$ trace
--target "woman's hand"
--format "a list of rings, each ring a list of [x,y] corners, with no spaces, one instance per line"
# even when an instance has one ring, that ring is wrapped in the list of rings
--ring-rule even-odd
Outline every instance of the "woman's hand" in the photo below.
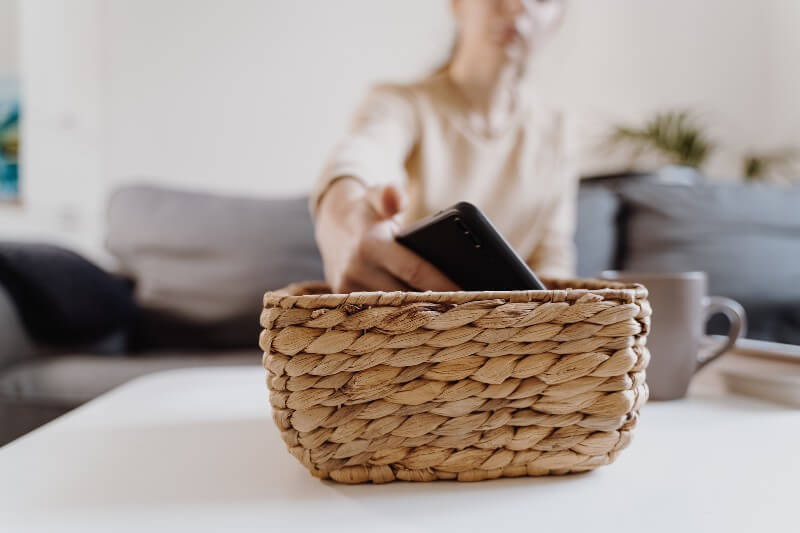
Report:
[[[401,192],[394,186],[367,189],[361,182],[351,178],[341,178],[334,182],[322,198],[316,219],[316,238],[323,260],[326,279],[335,292],[413,290],[454,291],[459,288],[435,267],[395,241],[395,235],[399,229],[398,216],[405,207],[405,199]]]

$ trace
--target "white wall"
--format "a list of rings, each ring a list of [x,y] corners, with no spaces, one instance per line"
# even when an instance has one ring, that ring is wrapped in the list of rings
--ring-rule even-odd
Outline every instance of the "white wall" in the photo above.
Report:
[[[765,34],[769,51],[766,68],[768,75],[767,85],[769,106],[768,121],[770,125],[766,132],[767,136],[762,142],[768,146],[773,146],[788,143],[800,146],[800,33],[797,28],[800,23],[800,2],[793,0],[778,0],[769,14],[767,30]]]
[[[17,0],[0,0],[0,76],[14,74],[18,74],[18,52],[17,41],[18,37]]]
[[[108,177],[116,183],[134,176],[157,176],[185,186],[253,193],[293,193],[307,190],[352,109],[369,84],[384,77],[408,78],[419,75],[445,53],[450,41],[450,23],[444,2],[426,0],[378,1],[370,0],[234,1],[153,0],[117,1],[105,3],[104,30],[106,35],[104,84],[106,89]]]
[[[446,0],[227,0],[24,0],[21,10],[26,117],[23,133],[27,212],[11,215],[0,211],[0,236],[33,234],[68,240],[93,253],[100,248],[102,199],[114,185],[141,177],[176,186],[252,194],[292,194],[307,190],[365,88],[378,79],[411,79],[430,70],[447,55],[453,32]],[[700,110],[717,138],[737,150],[752,146],[800,143],[800,76],[796,65],[800,64],[800,2],[786,0],[571,0],[567,19],[557,39],[547,47],[533,72],[539,92],[584,117],[585,135],[591,145],[608,124],[622,119],[636,121],[656,110],[686,105]],[[738,154],[721,150],[709,166],[712,174],[734,176]],[[609,170],[608,161],[592,153],[585,171]]]
[[[31,239],[63,242],[88,253],[97,254],[102,237],[102,210],[107,184],[102,166],[102,102],[99,54],[101,47],[98,30],[100,0],[73,0],[65,1],[26,0],[19,2],[19,50],[22,76],[21,165],[22,207],[0,206],[0,239]]]
[[[654,112],[671,108],[691,108],[698,112],[714,137],[724,144],[736,149],[757,142],[764,131],[772,127],[768,114],[768,60],[776,51],[769,45],[767,17],[790,0],[630,0],[573,1],[563,28],[538,68],[537,85],[550,99],[561,102],[584,120],[584,135],[596,146],[598,134],[607,135],[609,123],[630,121],[635,124]],[[706,171],[719,176],[734,176],[738,169],[738,154],[722,148],[713,159]],[[594,150],[587,154],[587,171],[611,170],[620,162]],[[781,106],[799,108],[794,99],[774,103]]]

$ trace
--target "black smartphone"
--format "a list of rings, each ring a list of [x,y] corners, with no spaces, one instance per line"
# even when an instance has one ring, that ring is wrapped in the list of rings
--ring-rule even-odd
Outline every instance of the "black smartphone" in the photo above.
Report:
[[[467,202],[461,202],[418,222],[395,237],[397,241],[434,265],[464,290],[471,291],[528,290],[544,290],[544,286],[528,266],[517,254],[482,212],[475,206]]]

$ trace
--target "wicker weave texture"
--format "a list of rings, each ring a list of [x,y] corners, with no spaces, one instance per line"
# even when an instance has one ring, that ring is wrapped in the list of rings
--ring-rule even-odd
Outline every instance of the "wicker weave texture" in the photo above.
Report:
[[[316,476],[346,483],[450,480],[471,481],[508,476],[533,476],[587,471],[609,463],[628,445],[641,406],[647,399],[645,371],[650,356],[645,345],[651,314],[645,287],[608,282],[548,280],[549,291],[423,293],[379,293],[323,294],[328,288],[317,284],[299,285],[265,295],[261,323],[264,329],[260,339],[274,419],[291,453]]]

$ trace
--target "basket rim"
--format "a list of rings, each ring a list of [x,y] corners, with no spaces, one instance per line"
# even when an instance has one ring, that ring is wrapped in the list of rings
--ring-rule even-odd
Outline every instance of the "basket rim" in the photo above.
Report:
[[[263,301],[264,307],[332,308],[347,304],[358,305],[390,305],[395,306],[416,303],[444,303],[461,304],[474,301],[491,300],[504,300],[509,303],[562,302],[573,302],[589,294],[597,295],[605,299],[614,299],[630,303],[647,299],[648,295],[647,287],[639,283],[626,283],[596,279],[584,279],[580,280],[560,280],[562,284],[575,285],[564,289],[529,290],[513,291],[461,291],[443,292],[427,291],[423,292],[387,291],[354,292],[350,293],[330,293],[328,285],[321,281],[296,283],[275,291],[269,291],[264,294]]]

